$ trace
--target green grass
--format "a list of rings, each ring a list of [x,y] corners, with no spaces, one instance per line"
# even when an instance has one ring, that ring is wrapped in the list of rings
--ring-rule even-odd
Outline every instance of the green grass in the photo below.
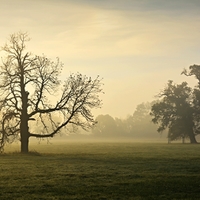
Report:
[[[90,200],[101,199],[126,200],[131,199],[135,200],[148,199],[200,199],[200,145],[178,144],[158,144],[120,143],[66,143],[45,145],[43,144],[30,146],[32,153],[28,155],[22,155],[16,152],[10,154],[8,148],[5,154],[0,155],[0,199],[27,199],[85,199]]]

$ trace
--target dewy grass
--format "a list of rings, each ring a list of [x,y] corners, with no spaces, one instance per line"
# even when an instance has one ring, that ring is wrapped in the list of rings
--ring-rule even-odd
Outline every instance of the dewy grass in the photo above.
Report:
[[[43,149],[42,145],[36,147],[33,144],[32,148],[39,150],[35,153],[20,156],[20,154],[7,153],[0,156],[0,199],[97,199],[171,199],[200,199],[200,176],[199,172],[200,160],[200,145],[160,144],[115,143],[75,143],[69,144],[50,145]]]

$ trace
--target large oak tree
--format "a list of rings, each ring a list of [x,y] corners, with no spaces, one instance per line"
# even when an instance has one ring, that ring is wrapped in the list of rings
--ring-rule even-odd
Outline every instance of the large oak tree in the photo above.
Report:
[[[90,128],[95,122],[90,109],[101,107],[101,101],[98,94],[102,93],[102,81],[98,76],[94,80],[80,73],[72,74],[62,83],[59,78],[63,65],[58,58],[55,62],[44,56],[36,56],[26,51],[26,44],[29,39],[28,34],[20,32],[11,35],[8,42],[2,48],[6,56],[2,58],[2,63],[0,66],[0,107],[1,111],[0,116],[1,120],[0,133],[0,147],[2,151],[4,146],[7,143],[11,143],[16,140],[20,140],[21,144],[21,152],[26,153],[28,152],[29,139],[31,137],[41,138],[48,137],[52,137],[68,125],[82,127],[84,130]],[[41,129],[35,128],[35,127],[44,127]]]
[[[198,80],[198,84],[193,88],[189,87],[187,81],[180,84],[176,84],[169,80],[167,85],[162,91],[159,95],[159,101],[152,106],[151,113],[153,117],[152,121],[157,124],[159,124],[158,132],[162,132],[163,130],[168,129],[168,136],[170,140],[175,140],[180,138],[184,139],[188,137],[191,143],[197,143],[196,135],[200,134],[200,65],[193,65],[189,67],[189,70],[183,69],[185,70],[181,73],[187,76],[194,76]]]

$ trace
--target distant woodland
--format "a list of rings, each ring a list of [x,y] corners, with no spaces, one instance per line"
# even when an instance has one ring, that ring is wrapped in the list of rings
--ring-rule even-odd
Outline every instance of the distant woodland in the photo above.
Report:
[[[136,108],[132,115],[130,115],[123,119],[114,117],[108,114],[103,115],[103,114],[97,116],[96,119],[97,123],[92,129],[89,133],[82,134],[83,132],[81,131],[77,132],[81,134],[73,134],[69,136],[69,139],[75,138],[90,139],[108,141],[148,141],[167,141],[167,135],[166,131],[159,133],[157,132],[158,126],[153,123],[152,122],[152,116],[150,116],[151,109],[152,105],[156,102],[144,102],[140,104],[136,107]]]

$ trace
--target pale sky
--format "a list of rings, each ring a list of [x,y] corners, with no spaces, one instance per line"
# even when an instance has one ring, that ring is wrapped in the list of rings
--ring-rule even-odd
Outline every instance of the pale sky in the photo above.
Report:
[[[143,102],[154,100],[154,96],[165,86],[168,80],[174,80],[177,84],[184,80],[194,83],[193,79],[179,75],[183,69],[195,64],[200,64],[200,0],[33,0],[0,0],[0,46],[3,46],[11,34],[20,31],[28,32],[31,39],[27,46],[28,50],[35,54],[44,54],[52,59],[59,57],[64,64],[64,71],[63,76],[67,76],[71,73],[76,72],[80,72],[94,78],[98,75],[103,78],[105,95],[102,96],[103,101],[103,105],[102,109],[93,111],[95,115],[102,114],[109,114],[114,117],[124,118],[129,114],[133,114],[137,105]]]

